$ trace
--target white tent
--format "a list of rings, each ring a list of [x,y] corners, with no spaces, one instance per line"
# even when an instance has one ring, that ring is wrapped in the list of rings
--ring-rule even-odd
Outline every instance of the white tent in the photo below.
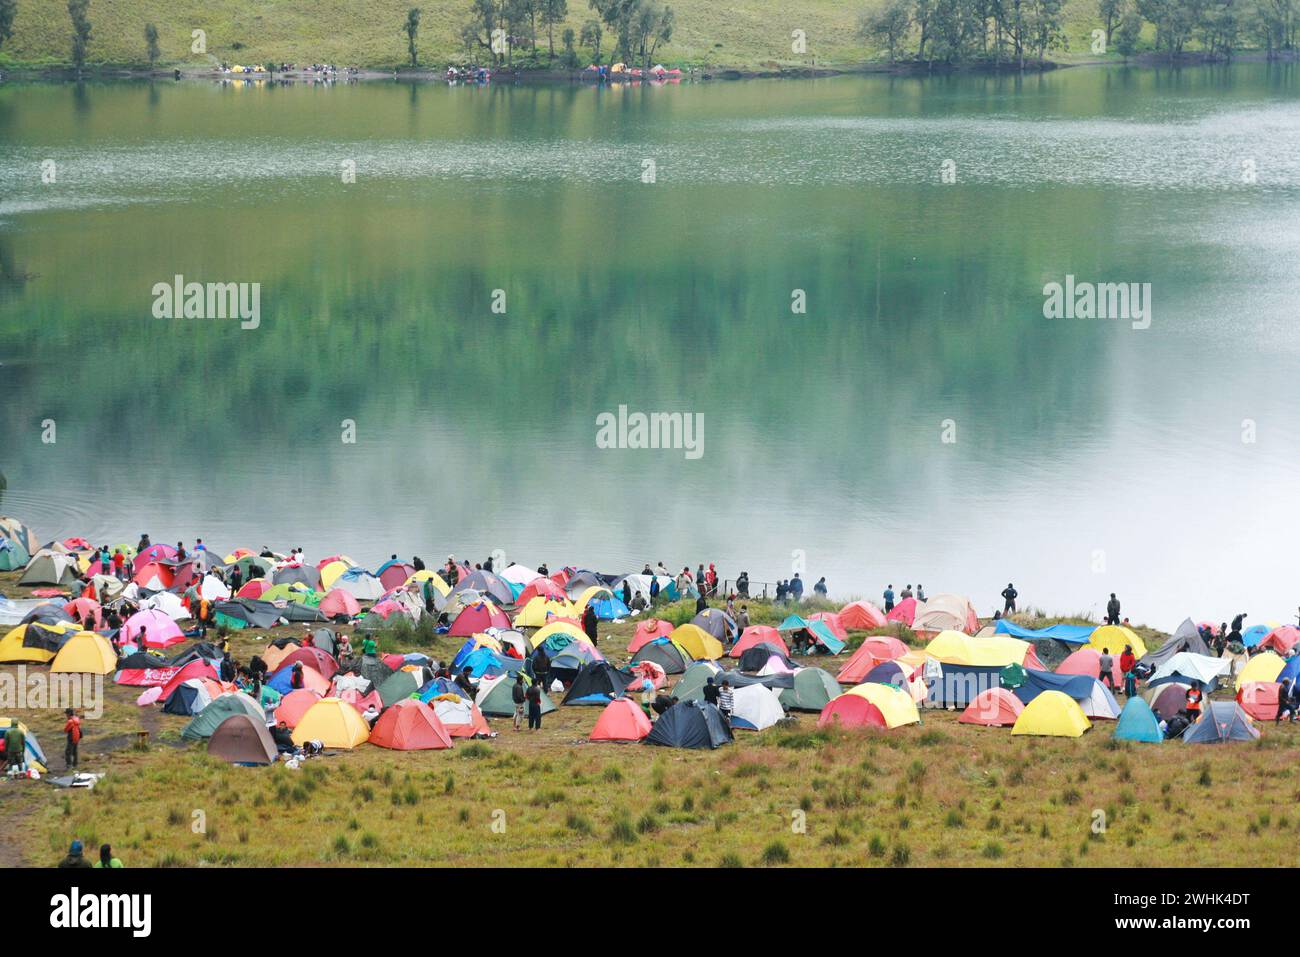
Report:
[[[341,589],[349,593],[359,601],[373,601],[378,599],[384,594],[384,589],[378,577],[366,570],[358,568],[352,568],[342,574],[333,582],[331,587]]]
[[[498,573],[501,578],[513,583],[525,586],[535,579],[541,577],[539,573],[519,564],[515,563]]]
[[[930,597],[925,602],[917,604],[911,628],[915,632],[937,633],[948,630],[966,633],[969,619],[974,615],[970,601],[963,596],[947,593],[941,593]]]
[[[753,684],[738,688],[734,692],[734,708],[732,716],[732,728],[761,731],[780,721],[785,715],[777,694],[762,684]]]
[[[37,585],[70,586],[78,580],[79,566],[75,556],[57,552],[47,548],[38,551],[27,565],[19,584],[24,586]]]
[[[20,624],[29,612],[42,605],[50,604],[49,599],[26,599],[12,600],[0,597],[0,626],[15,626]]]
[[[220,579],[213,575],[206,575],[200,586],[200,595],[210,601],[225,600],[230,598],[230,590]]]
[[[164,591],[154,594],[140,602],[140,609],[156,609],[175,621],[190,617],[189,613],[182,604],[181,598],[173,593]]]
[[[1232,665],[1231,660],[1187,652],[1181,652],[1176,654],[1158,668],[1151,677],[1152,681],[1178,674],[1188,678],[1192,678],[1203,684],[1210,684],[1218,677],[1229,675]]]
[[[1086,718],[1119,719],[1120,709],[1116,700],[1108,688],[1099,680],[1093,678],[1093,685],[1090,697],[1083,699],[1076,699]]]

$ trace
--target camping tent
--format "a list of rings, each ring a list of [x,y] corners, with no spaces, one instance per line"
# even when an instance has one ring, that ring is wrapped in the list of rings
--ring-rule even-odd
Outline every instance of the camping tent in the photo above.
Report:
[[[1186,684],[1196,683],[1207,689],[1217,686],[1218,679],[1229,672],[1231,663],[1225,659],[1188,652],[1180,652],[1165,660],[1149,678],[1149,687],[1177,680]]]
[[[634,654],[646,644],[657,639],[666,637],[673,631],[672,623],[659,619],[651,618],[638,623],[633,636],[627,647],[628,652]]]
[[[996,727],[1013,726],[1026,706],[1013,694],[1005,688],[997,687],[987,689],[979,693],[964,710],[959,718],[959,723]]]
[[[50,671],[57,673],[76,673],[100,675],[108,675],[117,669],[117,655],[113,648],[103,636],[93,632],[80,631],[70,635],[51,662]]]
[[[697,625],[688,623],[680,626],[673,630],[669,637],[675,642],[694,660],[714,660],[724,657],[725,650],[720,642]]]
[[[575,677],[562,703],[566,705],[603,705],[621,695],[633,679],[628,673],[620,671],[605,660],[584,664]]]
[[[1115,739],[1149,743],[1159,743],[1163,741],[1163,735],[1156,717],[1150,706],[1141,697],[1135,696],[1127,700],[1113,733]]]
[[[670,747],[700,749],[706,748],[713,749],[732,742],[732,733],[716,707],[704,701],[680,701],[666,710],[655,723],[644,741],[648,744]]]
[[[1185,743],[1214,744],[1258,739],[1261,733],[1254,726],[1249,717],[1235,701],[1207,701],[1200,719],[1185,731],[1182,736]]]
[[[369,735],[369,743],[395,750],[438,750],[451,748],[453,741],[432,707],[415,699],[405,699],[386,709],[375,724]]]
[[[319,700],[305,712],[293,730],[292,737],[293,743],[300,746],[309,741],[319,741],[327,748],[351,749],[365,742],[369,736],[369,726],[353,706],[337,698],[330,697]]]
[[[652,723],[641,708],[632,699],[620,698],[609,703],[601,713],[589,737],[590,741],[640,741],[652,731]]]
[[[380,579],[365,569],[357,567],[349,569],[333,580],[330,587],[336,589],[341,589],[351,594],[360,601],[374,601],[380,598],[385,590]],[[324,582],[324,571],[322,577]]]
[[[1240,689],[1246,684],[1253,682],[1271,682],[1277,680],[1286,663],[1280,656],[1273,652],[1268,651],[1252,656],[1245,666],[1238,674],[1236,680],[1236,689]]]
[[[23,586],[49,585],[63,587],[74,586],[78,579],[79,569],[77,560],[74,555],[60,553],[47,549],[42,549],[32,555],[18,584]]]
[[[1141,659],[1141,664],[1147,671],[1155,671],[1170,658],[1179,653],[1186,652],[1209,656],[1212,652],[1203,639],[1196,624],[1189,617],[1181,623],[1168,640],[1157,649],[1148,651]],[[1112,652],[1117,654],[1123,650],[1122,645],[1119,649],[1111,648]]]
[[[955,631],[973,634],[979,629],[978,616],[968,599],[962,596],[948,593],[941,593],[932,596],[917,606],[910,625],[913,631],[923,638],[935,635],[945,631]]]
[[[1028,735],[1078,737],[1091,727],[1090,723],[1077,702],[1063,691],[1049,690],[1039,694],[1024,708],[1012,729],[1012,735]]]
[[[851,689],[846,693],[866,699],[876,707],[884,718],[887,727],[892,729],[907,724],[919,723],[920,719],[913,696],[904,689],[890,684],[865,683]]]
[[[214,696],[209,688],[215,685],[219,689],[220,685],[211,679],[203,678],[190,678],[175,686],[164,702],[162,709],[164,713],[191,717],[210,705]],[[154,700],[161,698],[161,687],[157,686],[159,691]]]
[[[194,716],[181,732],[181,737],[186,740],[199,740],[209,738],[226,718],[233,714],[244,713],[258,720],[264,720],[264,712],[261,706],[248,696],[241,693],[230,693],[219,696],[200,712]]]
[[[876,606],[866,601],[856,601],[843,606],[838,613],[840,622],[846,629],[869,630],[886,626],[887,622],[885,616]]]
[[[1238,691],[1236,699],[1246,713],[1254,720],[1275,720],[1278,713],[1278,702],[1281,685],[1277,682],[1251,682],[1246,684]]]
[[[780,695],[781,704],[791,710],[814,712],[821,712],[830,701],[842,692],[835,679],[825,670],[818,668],[802,668],[794,675],[793,686],[782,691]]]
[[[819,728],[835,726],[846,728],[857,728],[870,726],[884,729],[888,727],[887,721],[877,706],[861,695],[844,693],[831,700],[821,711],[817,724]]]
[[[1069,655],[1055,670],[1056,675],[1085,675],[1094,679],[1100,678],[1100,652],[1090,646],[1085,646]],[[1122,684],[1122,674],[1119,667],[1119,654],[1111,653],[1112,663],[1111,673],[1115,688]]]
[[[276,721],[282,721],[291,729],[296,726],[303,716],[322,697],[318,692],[304,688],[294,690],[283,696],[274,713]]]
[[[875,636],[866,638],[845,663],[836,677],[841,684],[858,684],[873,669],[880,663],[900,657],[909,651],[906,645],[897,638],[886,636]]]
[[[1094,629],[1089,638],[1089,645],[1100,652],[1107,648],[1112,655],[1118,655],[1122,653],[1126,645],[1131,647],[1134,655],[1141,660],[1147,653],[1146,646],[1138,635],[1127,627],[1115,625],[1105,625]]]
[[[37,622],[32,622],[14,627],[0,641],[0,663],[47,663],[52,660],[69,637],[80,630],[76,623],[66,622],[48,625]]]
[[[724,641],[736,635],[738,630],[735,621],[726,612],[716,608],[707,607],[699,612],[691,622],[720,641]]]
[[[744,630],[729,652],[730,657],[739,658],[749,649],[761,643],[774,647],[782,654],[788,657],[789,651],[779,631],[771,626],[761,625],[751,625]]]
[[[761,731],[783,719],[785,714],[777,694],[759,683],[735,689],[733,696],[734,706],[731,718],[732,730],[739,729]]]
[[[277,756],[277,748],[267,729],[265,722],[244,714],[233,714],[224,719],[208,739],[208,754],[232,763],[265,765],[273,763]]]
[[[490,728],[484,716],[473,702],[454,694],[445,694],[430,699],[427,703],[433,708],[449,734],[452,738],[491,734]]]
[[[887,622],[901,623],[910,627],[920,606],[915,598],[905,598],[898,602],[886,615]]]
[[[1181,683],[1173,683],[1148,689],[1142,693],[1143,699],[1149,704],[1155,714],[1162,720],[1168,720],[1184,709],[1186,702],[1186,694],[1191,686]]]
[[[955,630],[945,630],[934,636],[925,649],[925,654],[942,663],[982,667],[1004,667],[1010,664],[1023,664],[1030,647],[1026,641],[1003,635],[994,635],[974,637]]]
[[[480,683],[475,702],[484,716],[491,716],[509,717],[514,715],[513,689],[516,680],[509,675],[495,678],[485,679]],[[541,696],[541,711],[543,715],[556,711],[557,707],[543,689]],[[529,682],[525,678],[525,687]]]
[[[318,607],[322,614],[331,619],[338,617],[350,619],[360,614],[360,606],[356,597],[346,590],[341,588],[334,588],[325,595]]]
[[[516,615],[513,624],[515,628],[540,627],[545,626],[550,618],[556,617],[577,619],[579,612],[567,599],[558,601],[539,596],[530,599]]]
[[[1272,650],[1284,656],[1300,641],[1300,628],[1293,626],[1287,625],[1274,628],[1268,632],[1260,642],[1259,647],[1264,650]]]
[[[124,623],[122,629],[122,638],[127,643],[139,645],[143,637],[145,647],[164,649],[184,641],[184,634],[172,619],[162,611],[154,609],[140,611],[128,618]]]
[[[575,640],[590,643],[590,639],[578,625],[566,620],[557,620],[549,623],[531,634],[528,639],[533,649],[554,638],[566,638],[571,641]],[[566,642],[553,642],[548,648],[548,653],[554,653],[551,649],[559,650]]]
[[[827,622],[820,620],[807,619],[795,614],[791,614],[777,626],[779,631],[803,633],[814,643],[829,654],[839,654],[845,647],[844,641],[837,637]],[[798,645],[801,639],[797,636],[794,643]]]

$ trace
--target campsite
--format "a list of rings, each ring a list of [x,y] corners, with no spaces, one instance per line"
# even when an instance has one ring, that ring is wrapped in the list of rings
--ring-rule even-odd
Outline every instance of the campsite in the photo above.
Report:
[[[15,841],[5,863],[38,866],[59,858],[72,834],[91,846],[107,841],[134,865],[181,866],[455,865],[506,866],[1125,866],[1136,858],[1152,866],[1179,864],[1192,846],[1213,865],[1283,865],[1286,842],[1262,839],[1294,826],[1296,724],[1245,717],[1232,690],[1278,678],[1276,645],[1291,650],[1295,629],[1269,628],[1254,637],[1269,643],[1220,688],[1211,656],[1194,653],[1199,637],[1134,627],[1129,632],[1157,665],[1132,701],[1097,682],[1092,636],[1111,632],[1075,619],[981,620],[951,595],[908,606],[912,622],[890,621],[872,603],[805,599],[798,607],[748,600],[747,637],[731,643],[720,598],[697,615],[698,597],[673,597],[633,616],[611,588],[584,582],[592,573],[569,569],[523,583],[458,565],[466,590],[447,589],[448,626],[409,600],[432,575],[405,567],[387,577],[393,588],[309,627],[378,641],[378,660],[464,660],[490,687],[462,717],[445,686],[416,669],[391,671],[370,690],[321,699],[345,674],[322,648],[302,647],[303,623],[214,627],[206,642],[228,641],[233,660],[276,655],[279,677],[299,663],[319,688],[289,689],[262,713],[245,695],[224,693],[214,680],[168,674],[172,695],[150,695],[143,672],[115,670],[92,653],[70,667],[106,671],[102,716],[86,720],[79,770],[104,774],[91,788],[60,788],[46,780],[4,779],[3,823]],[[492,650],[528,610],[538,647],[555,645],[552,674],[566,680],[549,694],[540,731],[513,730],[507,678],[491,683],[494,670],[517,665]],[[621,681],[650,680],[697,702],[716,660],[737,683],[735,715],[725,728],[708,707],[678,705],[661,715],[643,709],[639,683],[622,695]],[[1192,726],[1210,747],[1160,738],[1160,693],[1185,688],[1159,670],[1185,682],[1206,679],[1208,712],[1223,709],[1222,721]],[[8,713],[40,740],[48,778],[60,775],[62,713],[46,709]],[[538,600],[572,608],[575,602],[603,609],[595,651],[569,621],[536,617]],[[324,754],[292,761],[277,755],[266,724],[287,715],[295,723],[294,744],[323,738]],[[194,623],[181,609],[156,631],[170,656],[200,644],[181,633]],[[139,579],[159,586],[158,568],[183,581],[187,564],[158,556],[139,562]],[[290,617],[308,617],[321,595],[303,587],[272,608]],[[16,569],[0,574],[0,590],[13,602],[36,604]],[[269,574],[318,580],[319,568],[267,558]],[[381,628],[369,630],[370,608],[397,605]],[[808,655],[786,655],[795,634],[813,638]],[[67,549],[74,569],[89,571],[88,550]],[[483,597],[504,584],[510,598],[499,607]],[[369,729],[361,712],[374,699],[381,716]],[[788,686],[775,693],[761,685],[763,673]],[[977,676],[993,673],[995,684],[976,694]],[[911,662],[933,662],[923,683]],[[71,645],[52,631],[41,639]]]

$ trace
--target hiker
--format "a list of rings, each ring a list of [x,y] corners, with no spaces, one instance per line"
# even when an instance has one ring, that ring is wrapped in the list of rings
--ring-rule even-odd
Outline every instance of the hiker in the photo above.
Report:
[[[824,598],[828,596],[828,590],[825,577],[823,576],[814,584],[814,594],[819,597]]]
[[[115,551],[112,557],[111,562],[114,576],[120,580],[127,581],[127,577],[124,573],[126,561],[125,556],[119,546]]]
[[[1200,688],[1194,685],[1189,687],[1186,693],[1185,704],[1185,710],[1189,717],[1189,721],[1193,722],[1200,718],[1202,695]]]
[[[1133,653],[1131,645],[1126,645],[1120,657],[1120,667],[1123,680],[1123,690],[1126,697],[1133,697],[1136,693],[1136,658]]]
[[[528,708],[528,730],[540,730],[542,726],[541,696],[542,690],[536,683],[527,688],[526,697]]]
[[[230,586],[232,596],[238,593],[244,582],[242,568],[236,564],[231,571]]]
[[[696,614],[698,615],[709,607],[703,592],[701,592],[697,598],[695,610]]]
[[[1121,605],[1115,593],[1110,593],[1110,597],[1106,606],[1106,613],[1105,624],[1118,625],[1120,622],[1120,613]]]
[[[1108,686],[1112,693],[1116,690],[1114,682],[1113,670],[1114,664],[1113,658],[1110,654],[1108,648],[1104,647],[1099,657],[1100,675],[1100,679]]]
[[[1248,617],[1248,613],[1238,613],[1232,620],[1231,631],[1240,634],[1244,624],[1244,620]]]
[[[742,604],[735,618],[738,631],[742,634],[750,625],[750,621],[747,608],[747,605]]]
[[[547,683],[551,664],[548,652],[543,645],[537,649],[532,660],[532,668],[536,683],[544,688],[548,687]]]
[[[1294,720],[1293,700],[1294,690],[1294,679],[1288,678],[1283,681],[1279,687],[1277,699],[1277,709],[1275,717],[1275,724],[1280,723],[1284,716]]]
[[[686,598],[691,587],[692,581],[688,567],[684,567],[675,580],[676,586],[679,594],[679,598]]]
[[[435,600],[436,592],[435,588],[432,584],[432,578],[428,578],[423,582],[422,589],[425,608],[426,613],[432,614],[435,610]]]
[[[1004,600],[1003,616],[1017,612],[1016,600],[1019,594],[1014,587],[1013,583],[1009,582],[1007,587],[1000,593]]]
[[[475,697],[476,693],[476,687],[472,677],[471,666],[465,666],[456,678],[454,683],[464,692],[464,695],[472,701]]]
[[[112,847],[108,844],[104,844],[100,846],[99,859],[93,866],[95,868],[123,868],[123,863],[112,854]]]
[[[716,706],[718,705],[720,690],[713,680],[715,679],[711,676],[706,679],[706,684],[702,690],[705,702]]]
[[[175,560],[178,564],[183,563],[187,560],[188,554],[184,547],[183,542],[178,541],[176,547],[176,553]]]
[[[524,683],[524,676],[521,672],[516,674],[516,679],[512,689],[512,700],[514,705],[513,728],[517,733],[520,729],[525,716],[525,706],[527,699],[527,689]]]
[[[900,600],[905,600],[913,597],[912,587],[909,582],[902,590],[899,595]]]
[[[895,607],[894,603],[895,595],[892,584],[888,584],[882,595],[884,606],[884,610],[887,615]]]
[[[779,580],[776,585],[775,600],[776,603],[782,603],[785,601],[787,594],[787,583],[783,580]]]
[[[25,737],[24,731],[16,720],[11,722],[4,736],[6,761],[7,769],[17,769],[18,773],[26,770]]]
[[[916,600],[919,602],[926,602],[926,597],[924,591],[923,585],[918,583],[916,591]]]
[[[66,722],[63,729],[66,736],[66,740],[64,756],[65,760],[65,769],[75,768],[78,764],[78,747],[82,736],[81,721],[72,707],[65,709]]]
[[[794,577],[789,584],[791,594],[794,602],[797,603],[801,602],[804,589],[804,584],[799,573],[795,573]]]
[[[374,656],[378,654],[378,644],[373,635],[367,635],[362,644],[362,656]]]
[[[712,595],[716,593],[718,578],[714,563],[710,563],[705,574],[705,579],[709,594]]]
[[[736,591],[739,596],[743,598],[749,597],[749,577],[747,571],[742,571],[736,582]]]
[[[632,593],[629,581],[625,578],[622,584],[622,599],[624,604],[630,608],[632,603]]]
[[[597,630],[598,624],[598,618],[592,602],[588,602],[582,614],[582,628],[593,646],[596,646],[598,638]]]
[[[660,593],[660,585],[657,577],[652,577],[649,590],[650,600],[653,603]]]
[[[70,848],[68,853],[57,866],[60,868],[83,868],[88,869],[92,868],[91,863],[84,858],[82,841],[75,839],[71,842]]]
[[[734,708],[734,694],[728,679],[723,679],[722,684],[717,697],[717,706],[727,724],[730,725],[732,715]]]
[[[142,533],[136,549],[137,555],[142,554],[151,547],[150,536]]]

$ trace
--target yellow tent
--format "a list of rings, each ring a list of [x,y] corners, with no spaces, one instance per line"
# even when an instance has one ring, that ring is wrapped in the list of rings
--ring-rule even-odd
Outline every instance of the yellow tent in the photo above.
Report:
[[[51,671],[61,673],[80,673],[105,675],[117,670],[117,656],[109,642],[103,637],[93,632],[81,631],[72,635],[55,656],[51,664]]]
[[[721,658],[725,655],[725,650],[722,644],[714,637],[696,625],[688,623],[677,627],[668,637],[677,643],[690,654],[691,658],[697,660],[715,660]]]
[[[1053,690],[1040,693],[1026,706],[1017,719],[1012,730],[1012,735],[1025,735],[1079,737],[1091,727],[1079,704],[1063,692]]]
[[[354,706],[338,698],[329,697],[317,701],[305,712],[292,732],[292,741],[299,746],[310,740],[320,741],[327,748],[351,749],[367,741],[369,736],[369,727]]]
[[[983,637],[969,636],[959,631],[945,630],[934,637],[924,650],[926,654],[942,663],[986,667],[1004,667],[1010,664],[1023,664],[1029,646],[1028,642],[1005,635],[995,635]]]
[[[351,566],[347,563],[343,561],[334,561],[327,564],[320,569],[320,573],[322,589],[328,591],[334,584]]]
[[[856,695],[866,699],[878,708],[885,720],[888,727],[893,728],[908,724],[919,723],[920,719],[915,702],[908,692],[894,685],[879,683],[865,683],[850,689],[847,693]]]
[[[547,622],[547,615],[578,618],[580,613],[571,602],[547,599],[540,595],[532,597],[515,617],[513,623],[516,628],[525,627],[543,627]]]
[[[1281,671],[1285,665],[1285,660],[1272,651],[1267,651],[1252,657],[1239,673],[1236,680],[1236,689],[1240,690],[1245,684],[1253,682],[1276,682]]]
[[[425,569],[415,572],[409,576],[404,585],[416,583],[422,586],[424,581],[431,581],[436,591],[443,597],[447,596],[451,590],[451,586],[434,570]]]
[[[591,644],[587,635],[578,627],[569,622],[557,621],[549,624],[536,631],[528,638],[534,650],[554,634],[564,634],[581,641]]]
[[[0,641],[0,663],[47,663],[55,657],[56,652],[34,647],[24,647],[23,643],[28,625],[20,625],[7,633]],[[45,626],[60,633],[73,633],[79,630],[80,626],[69,622]]]
[[[1124,626],[1106,625],[1093,630],[1088,643],[1100,654],[1106,648],[1114,656],[1120,655],[1126,645],[1131,646],[1135,657],[1140,659],[1148,652],[1140,636]]]

